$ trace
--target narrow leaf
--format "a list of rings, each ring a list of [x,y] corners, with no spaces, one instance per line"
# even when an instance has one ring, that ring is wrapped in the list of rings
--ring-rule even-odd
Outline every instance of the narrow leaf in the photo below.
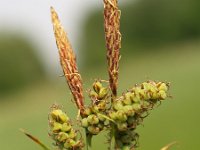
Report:
[[[168,150],[173,146],[177,144],[177,142],[175,140],[174,142],[170,143],[164,147],[160,149],[163,150]]]
[[[46,146],[38,139],[25,131],[24,129],[20,129],[21,133],[22,132],[28,137],[32,140],[39,145],[45,150],[51,150]]]

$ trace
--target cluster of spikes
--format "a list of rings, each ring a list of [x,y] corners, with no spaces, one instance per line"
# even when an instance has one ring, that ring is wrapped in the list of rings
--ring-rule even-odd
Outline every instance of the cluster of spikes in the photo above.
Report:
[[[89,96],[91,100],[91,105],[85,108],[84,114],[81,120],[83,126],[86,130],[86,134],[96,135],[103,130],[110,130],[115,129],[114,137],[116,142],[115,148],[117,149],[130,150],[137,146],[138,135],[135,130],[137,126],[141,124],[144,118],[148,115],[149,111],[159,104],[163,100],[167,99],[167,92],[169,88],[169,84],[164,82],[160,82],[148,81],[143,83],[139,85],[136,85],[131,89],[125,93],[121,96],[117,98],[112,102],[109,88],[103,87],[101,81],[95,81],[93,85],[93,90],[90,91]]]
[[[60,56],[60,62],[66,79],[80,113],[81,119],[80,117],[81,126],[85,129],[87,141],[87,145],[91,146],[91,137],[98,134],[104,130],[109,130],[110,135],[108,140],[110,143],[110,149],[134,150],[137,144],[138,135],[135,130],[137,126],[141,124],[144,118],[149,114],[149,110],[153,109],[158,104],[163,100],[167,98],[167,92],[170,84],[163,82],[148,81],[134,87],[121,96],[117,96],[117,91],[119,68],[120,55],[119,50],[121,47],[120,20],[120,10],[118,9],[117,0],[104,0],[104,24],[107,53],[108,67],[109,81],[109,85],[103,86],[103,82],[101,80],[93,82],[93,88],[89,92],[89,98],[91,99],[91,103],[88,107],[84,105],[83,89],[81,76],[78,71],[76,63],[76,58],[65,32],[58,18],[57,12],[51,7],[52,19],[56,41]]]
[[[73,96],[76,105],[78,109],[79,119],[80,124],[79,125],[85,129],[86,143],[87,148],[91,148],[91,140],[93,136],[97,135],[102,131],[108,131],[109,150],[134,150],[137,146],[139,134],[136,131],[137,126],[143,122],[143,119],[149,115],[149,111],[159,104],[168,97],[169,83],[163,82],[148,81],[135,86],[120,96],[117,95],[119,68],[120,53],[119,51],[121,47],[120,20],[121,11],[118,8],[118,0],[103,0],[104,4],[104,25],[106,44],[107,52],[108,70],[109,80],[107,85],[105,87],[105,80],[98,80],[94,82],[92,88],[89,92],[89,97],[91,101],[91,105],[87,106],[84,103],[82,79],[77,67],[75,54],[64,30],[61,24],[57,14],[53,7],[51,7],[51,12],[53,27],[60,58],[60,63],[69,88]],[[85,145],[83,141],[82,134],[78,134],[79,130],[74,129],[72,122],[60,106],[54,104],[50,109],[49,118],[49,125],[50,129],[49,134],[55,142],[53,142],[58,150],[81,150]],[[46,150],[50,150],[35,138],[26,133],[25,134],[39,144]]]

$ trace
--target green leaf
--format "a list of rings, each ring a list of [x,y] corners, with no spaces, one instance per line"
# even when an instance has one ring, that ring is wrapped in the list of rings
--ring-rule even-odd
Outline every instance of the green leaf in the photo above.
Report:
[[[46,146],[38,139],[25,131],[24,129],[20,129],[21,133],[22,132],[28,137],[32,140],[39,145],[45,150],[51,150]]]
[[[168,150],[173,146],[177,144],[177,142],[175,141],[171,143],[160,149],[163,150]]]

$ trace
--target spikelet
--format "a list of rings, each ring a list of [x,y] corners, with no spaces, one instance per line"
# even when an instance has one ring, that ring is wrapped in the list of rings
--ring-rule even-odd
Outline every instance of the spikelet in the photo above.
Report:
[[[109,76],[110,87],[112,91],[113,96],[116,97],[117,95],[118,73],[119,75],[119,64],[120,54],[119,50],[121,47],[121,35],[119,29],[120,31],[120,11],[118,8],[117,4],[117,0],[104,0],[104,26],[106,43],[107,51],[108,70]]]
[[[62,111],[61,107],[57,105],[53,104],[55,105],[52,105],[49,115],[49,124],[50,130],[49,134],[55,142],[54,145],[60,150],[81,150],[83,147],[83,143],[81,138],[79,138],[77,133],[78,131],[74,129],[70,120],[66,113]]]
[[[89,96],[91,100],[92,104],[89,107],[85,108],[83,117],[81,121],[81,125],[85,128],[87,133],[91,135],[96,135],[100,133],[101,131],[106,129],[109,125],[109,118],[106,113],[107,112],[109,107],[109,103],[108,99],[110,98],[109,93],[109,88],[102,85],[101,81],[95,81],[93,84],[93,91],[92,89],[89,93]]]
[[[79,74],[76,62],[76,58],[69,41],[63,27],[62,26],[60,22],[57,14],[53,8],[52,6],[51,8],[51,12],[52,20],[56,42],[59,52],[60,58],[60,62],[65,76],[69,87],[72,93],[77,106],[80,110],[82,113],[84,106],[84,104],[83,99],[84,99],[83,95],[82,82],[81,75]]]

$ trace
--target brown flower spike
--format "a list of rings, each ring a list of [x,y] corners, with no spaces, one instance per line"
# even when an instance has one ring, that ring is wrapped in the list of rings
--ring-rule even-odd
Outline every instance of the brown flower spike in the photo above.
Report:
[[[121,47],[121,35],[119,29],[120,31],[120,11],[118,8],[118,1],[116,0],[104,0],[104,26],[106,43],[107,51],[108,69],[109,77],[110,87],[112,91],[113,96],[116,97],[117,95],[118,73],[119,75],[119,65],[120,53],[119,51]]]
[[[69,87],[71,91],[74,98],[75,102],[77,106],[80,110],[82,112],[84,108],[84,104],[83,99],[84,99],[83,94],[82,82],[81,75],[79,74],[76,62],[76,58],[66,34],[60,22],[57,14],[53,8],[52,6],[51,8],[51,12],[52,20],[56,42],[59,52],[60,58],[60,62],[66,79]]]

